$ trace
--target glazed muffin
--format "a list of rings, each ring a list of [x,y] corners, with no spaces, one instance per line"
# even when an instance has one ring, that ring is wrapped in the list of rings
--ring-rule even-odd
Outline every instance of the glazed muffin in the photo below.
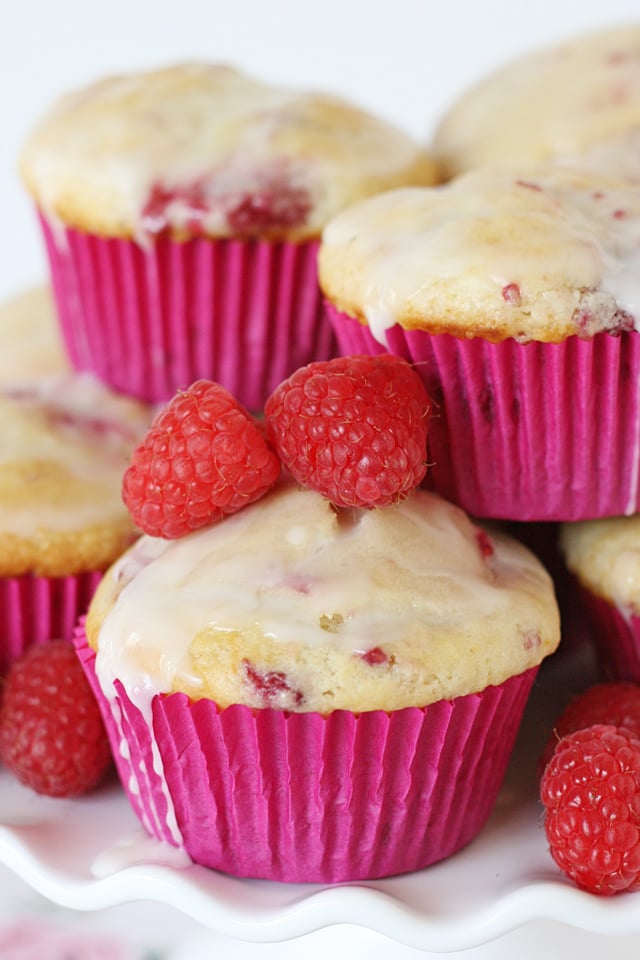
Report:
[[[485,822],[497,794],[529,691],[541,660],[555,649],[559,639],[558,614],[550,578],[536,558],[515,540],[478,528],[460,509],[423,490],[394,506],[373,510],[336,508],[317,493],[283,480],[262,499],[220,523],[171,542],[143,536],[105,575],[76,639],[79,652],[102,706],[124,787],[148,832],[185,850],[196,862],[240,876],[323,882],[376,877],[418,869],[451,854],[472,839]]]
[[[639,509],[640,399],[637,388],[640,365],[636,292],[640,263],[640,194],[626,183],[566,169],[544,168],[521,171],[475,171],[437,188],[406,188],[366,200],[335,217],[325,229],[319,257],[320,280],[343,354],[390,351],[411,360],[423,377],[434,407],[430,425],[430,479],[436,490],[474,515],[520,521],[564,521],[632,513]]]
[[[35,128],[25,146],[21,160],[22,177],[40,212],[66,344],[75,368],[92,371],[116,389],[150,401],[160,401],[202,376],[222,382],[250,409],[259,410],[271,390],[298,365],[334,354],[334,336],[322,313],[316,274],[317,242],[326,220],[349,203],[395,185],[434,182],[434,165],[423,149],[401,131],[349,104],[330,96],[273,88],[226,66],[194,63],[106,79],[61,99]]]
[[[133,447],[148,426],[148,409],[135,401],[116,396],[89,375],[64,374],[0,386],[0,420],[3,442],[0,454],[0,623],[3,627],[0,648],[0,674],[27,646],[56,637],[71,639],[78,616],[84,613],[102,572],[131,544],[137,533],[120,497],[122,471]]]
[[[575,578],[574,589],[577,600],[576,609],[583,609],[589,626],[603,676],[610,680],[632,680],[640,683],[640,514],[629,517],[619,517],[561,525],[560,544],[567,566]]]
[[[51,292],[48,286],[43,285],[17,294],[5,302],[0,303],[0,340],[2,347],[0,354],[0,386],[24,379],[43,377],[68,371],[69,364],[63,347]]]
[[[498,69],[460,97],[441,120],[435,132],[433,148],[444,175],[449,178],[479,167],[509,167],[551,162],[574,166],[611,176],[640,181],[640,24],[628,24],[597,31],[527,55]]]

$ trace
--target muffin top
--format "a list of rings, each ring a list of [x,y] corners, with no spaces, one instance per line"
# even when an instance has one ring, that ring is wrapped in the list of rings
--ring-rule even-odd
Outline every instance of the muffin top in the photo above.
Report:
[[[357,204],[333,218],[324,231],[319,257],[320,284],[325,294],[339,310],[368,324],[374,336],[384,344],[386,330],[397,323],[406,328],[498,341],[503,340],[558,342],[572,335],[588,337],[603,331],[617,332],[638,327],[640,313],[640,193],[628,183],[562,168],[540,167],[519,171],[474,171],[442,186],[393,190]]]
[[[566,163],[610,175],[640,180],[640,24],[627,24],[579,37],[563,44],[532,53],[497,70],[461,97],[442,119],[435,133],[434,152],[445,176],[454,176],[472,168],[534,164],[550,161]]]
[[[560,547],[568,568],[587,589],[622,609],[627,608],[640,616],[640,514],[631,516],[617,517],[563,524],[560,529]]]
[[[274,88],[257,81],[228,66],[192,63],[136,74],[107,78],[60,100],[33,130],[25,145],[20,163],[23,180],[43,212],[73,227],[103,235],[144,239],[166,232],[177,238],[192,236],[255,236],[296,240],[318,236],[325,222],[348,203],[396,185],[433,183],[435,176],[433,160],[409,136],[387,123],[333,96]]]
[[[0,353],[0,386],[27,379],[61,373],[69,370],[69,363],[66,357],[60,336],[50,289],[45,285],[23,292],[0,304],[0,342],[2,346]]]
[[[88,613],[87,636],[97,655],[97,668],[103,689],[110,690],[116,677],[131,696],[181,690],[193,698],[208,697],[222,707],[235,703],[297,711],[396,709],[476,692],[536,665],[558,645],[558,615],[551,579],[537,559],[520,544],[498,533],[489,535],[474,524],[461,509],[422,489],[395,506],[373,510],[338,510],[318,494],[284,480],[265,497],[218,524],[170,542],[143,536],[105,575]]]
[[[0,452],[0,576],[17,576],[27,573],[48,576],[63,576],[108,567],[135,538],[136,532],[121,499],[121,479],[133,447],[149,425],[149,409],[134,401],[111,393],[90,376],[69,374],[0,386],[0,428],[3,440]]]

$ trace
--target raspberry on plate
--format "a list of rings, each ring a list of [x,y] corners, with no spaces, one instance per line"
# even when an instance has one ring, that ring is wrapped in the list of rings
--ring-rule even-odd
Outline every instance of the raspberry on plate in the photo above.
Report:
[[[595,684],[571,699],[554,725],[553,733],[544,748],[541,761],[542,769],[547,764],[560,740],[569,733],[598,724],[603,724],[626,728],[635,736],[640,738],[640,686],[632,681],[614,681]]]
[[[625,729],[601,723],[569,734],[560,741],[542,776],[540,794],[545,810],[545,830],[551,854],[560,869],[581,888],[603,896],[640,889],[640,741]]]
[[[239,402],[221,384],[200,379],[186,390],[179,392],[155,419],[147,435],[134,451],[123,479],[123,499],[137,525],[147,534],[168,539],[177,538],[235,512],[263,495],[277,480],[280,470],[279,460],[269,447],[258,424]]]
[[[389,354],[373,356],[351,356],[315,362],[297,370],[274,391],[265,404],[267,434],[284,464],[298,482],[322,494],[338,506],[370,508],[389,505],[406,497],[423,479],[427,468],[427,418],[429,402],[423,382],[407,361]]]
[[[24,784],[39,793],[54,797],[76,797],[89,791],[101,781],[111,765],[112,755],[100,711],[72,644],[63,640],[53,640],[32,647],[18,660],[13,663],[5,680],[0,708],[0,758],[9,770]]]

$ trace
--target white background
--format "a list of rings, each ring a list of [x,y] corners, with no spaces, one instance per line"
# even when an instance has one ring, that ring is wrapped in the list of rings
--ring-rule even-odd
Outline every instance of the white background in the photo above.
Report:
[[[17,161],[23,140],[39,116],[58,95],[107,73],[139,69],[191,58],[230,62],[269,82],[338,93],[382,115],[427,141],[439,116],[459,93],[494,67],[522,53],[602,24],[640,20],[640,0],[333,0],[99,0],[0,0],[0,213],[0,300],[45,277],[44,258],[32,210],[18,178]]]

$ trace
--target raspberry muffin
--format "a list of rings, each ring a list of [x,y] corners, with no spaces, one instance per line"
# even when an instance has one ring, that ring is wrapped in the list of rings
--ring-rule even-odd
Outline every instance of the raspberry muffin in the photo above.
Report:
[[[137,532],[122,502],[120,490],[123,467],[133,447],[148,426],[148,409],[135,401],[116,396],[89,375],[61,375],[0,385],[0,421],[3,440],[0,458],[0,674],[27,646],[56,637],[71,639],[78,616],[84,612],[100,575],[134,540]]]
[[[349,203],[395,185],[434,182],[435,166],[423,149],[401,131],[349,104],[330,96],[273,88],[226,66],[192,63],[103,80],[61,99],[33,130],[21,155],[21,173],[41,215],[66,344],[75,368],[92,371],[116,389],[149,401],[167,400],[178,389],[203,376],[224,383],[249,409],[260,410],[270,391],[297,366],[335,353],[334,336],[322,313],[316,274],[317,241],[326,220]]]
[[[528,694],[541,660],[555,649],[559,639],[558,613],[550,578],[538,560],[516,540],[480,529],[457,507],[422,489],[399,503],[379,509],[337,508],[319,494],[283,479],[260,500],[218,523],[169,542],[145,535],[106,573],[75,642],[101,704],[124,786],[146,829],[155,837],[185,849],[196,862],[239,876],[323,882],[372,878],[419,869],[458,850],[479,832],[495,800]]]
[[[577,609],[584,610],[584,618],[588,624],[603,675],[609,680],[631,680],[640,683],[640,514],[629,517],[619,517],[561,525],[560,545],[567,566],[573,575]]]
[[[520,171],[474,171],[438,188],[405,188],[370,198],[337,215],[325,229],[319,257],[320,280],[343,354],[390,351],[415,362],[434,404],[430,424],[430,478],[436,490],[477,516],[522,521],[564,521],[634,513],[640,509],[640,345],[638,327],[640,259],[640,193],[628,183],[567,169],[542,167]]]
[[[48,287],[40,286],[18,294],[0,305],[0,340],[2,347],[0,354],[0,386],[27,378],[37,378],[69,371],[69,364],[63,348],[52,296]]]
[[[433,149],[445,177],[452,177],[479,167],[509,167],[550,162],[574,166],[609,175],[640,181],[640,24],[628,24],[594,32],[530,54],[500,68],[463,95],[444,116],[435,133]]]

